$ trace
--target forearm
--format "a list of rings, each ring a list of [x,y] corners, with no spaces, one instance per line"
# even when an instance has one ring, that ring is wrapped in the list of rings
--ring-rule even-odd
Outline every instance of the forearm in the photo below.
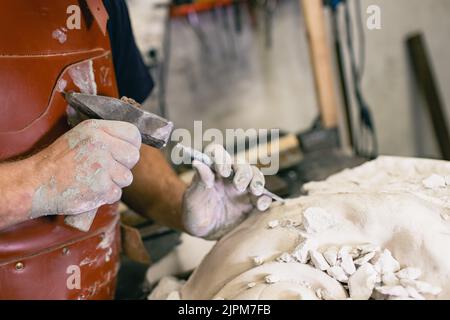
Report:
[[[159,223],[176,229],[183,230],[183,226],[181,217],[182,211],[182,199],[186,186],[178,177],[172,169],[160,151],[154,148],[143,145],[141,148],[141,157],[138,163],[133,170],[134,180],[130,187],[125,188],[123,194],[123,200],[130,208],[142,215],[151,218]]]
[[[14,162],[0,163],[0,230],[14,224],[28,220],[30,217],[31,210],[34,191],[33,174],[33,167],[34,169],[33,159],[28,159]]]

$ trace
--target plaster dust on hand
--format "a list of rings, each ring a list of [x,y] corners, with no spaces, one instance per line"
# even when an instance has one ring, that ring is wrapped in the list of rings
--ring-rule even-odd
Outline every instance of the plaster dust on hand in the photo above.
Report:
[[[450,299],[450,222],[444,218],[450,216],[450,187],[445,178],[450,176],[450,163],[444,161],[390,157],[381,157],[356,168],[338,173],[323,181],[307,183],[304,188],[308,195],[290,199],[283,205],[276,203],[264,214],[255,212],[218,242],[179,291],[181,299],[326,299],[378,299],[393,300]],[[284,222],[295,220],[294,224]]]

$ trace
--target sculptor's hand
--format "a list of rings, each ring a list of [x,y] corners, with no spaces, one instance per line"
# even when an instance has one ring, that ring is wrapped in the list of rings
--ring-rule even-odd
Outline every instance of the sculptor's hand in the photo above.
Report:
[[[213,161],[216,174],[211,171],[209,167],[202,163],[194,160],[192,164],[196,172],[192,182],[184,194],[183,203],[183,221],[186,231],[195,236],[211,239],[218,239],[243,220],[252,209],[256,206],[259,210],[264,211],[270,206],[271,198],[262,194],[265,182],[264,177],[260,170],[248,164],[233,165],[231,157],[221,145],[212,144],[206,147],[205,152]]]
[[[122,188],[131,184],[133,177],[130,171],[139,160],[139,151],[141,144],[141,135],[135,126],[125,122],[100,120],[86,120],[81,123],[58,139],[49,147],[32,157],[36,168],[35,186],[30,217],[33,218],[45,215],[63,214],[68,215],[78,214],[96,209],[104,204],[112,204],[121,198]]]

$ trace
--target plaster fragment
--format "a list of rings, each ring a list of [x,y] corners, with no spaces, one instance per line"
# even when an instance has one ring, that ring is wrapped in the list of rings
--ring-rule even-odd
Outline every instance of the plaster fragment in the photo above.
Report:
[[[421,276],[422,272],[419,268],[409,267],[402,269],[395,274],[398,278],[403,279],[408,279],[415,280],[419,278]]]
[[[315,250],[318,246],[315,240],[311,239],[304,239],[304,241],[299,244],[294,250],[291,255],[295,258],[294,259],[301,263],[307,263],[310,257],[309,252],[311,250]]]
[[[355,260],[354,261],[355,264],[358,265],[363,265],[368,262],[375,256],[376,252],[374,251],[375,252],[370,252],[366,254]]]
[[[341,247],[338,252],[338,256],[340,259],[342,255],[345,254],[349,254],[351,249],[351,246],[345,245]]]
[[[316,296],[320,299],[322,300],[323,299],[323,295],[322,290],[323,289],[319,288],[315,290]]]
[[[316,233],[324,231],[334,225],[335,221],[333,216],[325,210],[319,207],[310,207],[305,210],[303,214],[304,219],[303,223],[305,230],[309,233]]]
[[[369,244],[371,243],[367,244],[366,244],[358,246],[358,247],[360,250],[362,255],[365,254],[373,252],[378,252],[380,251],[380,247],[374,244]]]
[[[361,255],[360,250],[358,247],[351,247],[351,249],[349,251],[349,255],[354,259],[358,258]]]
[[[359,268],[353,275],[351,275],[348,281],[348,285],[351,298],[355,300],[367,300],[371,297],[376,281],[376,277],[377,273],[371,264],[366,263]]]
[[[440,287],[434,286],[426,282],[417,280],[405,279],[401,279],[400,282],[403,285],[412,287],[418,291],[419,293],[424,294],[438,295],[442,290]]]
[[[268,222],[268,227],[272,229],[275,228],[279,226],[279,221],[277,220],[272,220]]]
[[[399,280],[394,273],[390,272],[382,274],[381,279],[383,285],[388,286],[395,286],[399,284],[400,282]]]
[[[410,297],[416,300],[425,300],[425,297],[418,292],[415,288],[411,287],[406,287],[406,291],[407,291]]]
[[[265,278],[265,282],[269,284],[272,284],[277,282],[281,279],[276,275],[272,274],[271,275],[267,275]]]
[[[343,270],[349,275],[353,274],[356,270],[355,263],[354,265],[353,259],[348,252],[344,251],[340,251],[338,255],[341,260],[341,264],[340,265]]]
[[[374,266],[376,271],[382,274],[387,273],[393,272],[397,272],[400,268],[400,264],[397,260],[393,258],[391,252],[387,249],[385,249],[380,255],[376,261],[374,261]]]
[[[260,256],[256,256],[252,258],[252,260],[255,266],[258,266],[263,264],[264,263],[264,259]]]
[[[332,247],[328,247],[323,253],[323,255],[326,260],[330,266],[335,266],[337,262],[338,252],[338,248],[334,246],[330,246]]]
[[[302,224],[298,221],[297,221],[290,219],[285,219],[281,221],[280,225],[283,227],[296,227],[301,225]]]
[[[408,296],[390,296],[386,299],[389,300],[399,300],[403,301],[408,300],[414,300],[414,299]]]
[[[327,270],[327,274],[329,275],[336,280],[340,282],[346,282],[348,281],[348,277],[342,268],[338,266],[333,266],[335,267],[331,267]]]
[[[315,250],[311,250],[310,253],[310,257],[313,264],[316,268],[323,271],[324,271],[331,267],[330,266],[325,259],[321,253]]]
[[[278,262],[283,262],[288,263],[293,261],[295,259],[291,256],[292,255],[286,252],[282,253],[277,259]]]
[[[399,297],[407,297],[409,296],[407,290],[402,286],[399,285],[395,286],[384,286],[376,287],[375,290],[385,295]]]
[[[446,179],[442,176],[436,174],[432,174],[427,178],[422,181],[422,182],[425,187],[425,188],[430,189],[444,188],[446,185]]]

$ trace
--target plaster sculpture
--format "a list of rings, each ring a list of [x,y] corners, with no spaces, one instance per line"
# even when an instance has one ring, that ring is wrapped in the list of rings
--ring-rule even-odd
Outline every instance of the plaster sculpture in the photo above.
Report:
[[[266,213],[254,212],[247,219],[219,241],[180,290],[180,299],[406,299],[450,299],[450,220],[450,187],[448,180],[450,173],[450,163],[442,161],[389,157],[382,157],[356,168],[342,171],[324,181],[308,183],[304,188],[308,195],[287,201],[284,205],[276,204]]]

